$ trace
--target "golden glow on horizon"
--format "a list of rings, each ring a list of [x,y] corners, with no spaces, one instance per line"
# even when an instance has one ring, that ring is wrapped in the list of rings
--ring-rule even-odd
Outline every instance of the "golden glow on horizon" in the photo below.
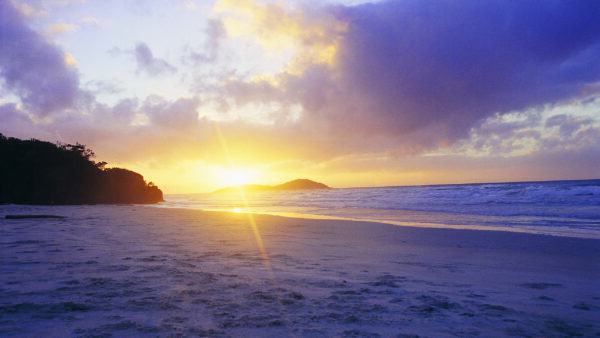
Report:
[[[223,187],[226,187],[242,185],[253,183],[257,177],[255,170],[235,168],[227,140],[218,124],[215,124],[215,129],[223,153],[226,160],[229,165],[229,169],[223,169],[219,174],[217,179],[219,184]]]

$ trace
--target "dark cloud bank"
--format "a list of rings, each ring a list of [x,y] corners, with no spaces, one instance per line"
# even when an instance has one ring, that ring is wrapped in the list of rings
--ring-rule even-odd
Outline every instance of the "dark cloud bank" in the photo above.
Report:
[[[349,24],[347,32],[341,36],[339,51],[333,66],[315,65],[300,75],[280,74],[281,88],[276,88],[266,83],[251,83],[233,82],[229,84],[230,93],[242,102],[249,100],[288,100],[301,102],[307,113],[303,120],[309,126],[318,125],[332,133],[353,133],[368,137],[375,135],[396,139],[398,145],[408,151],[419,151],[449,144],[467,136],[472,128],[488,116],[555,104],[581,95],[600,78],[600,2],[594,1],[408,1],[389,1],[352,7],[328,8],[335,17]]]
[[[42,36],[28,27],[19,12],[11,5],[10,1],[0,1],[0,85],[13,92],[19,96],[26,109],[35,114],[42,116],[46,116],[55,112],[73,107],[80,93],[78,73],[74,67],[70,67],[66,64],[64,52],[60,48],[48,41]]]
[[[377,122],[373,127],[388,132],[410,134],[421,130],[427,138],[442,142],[452,142],[467,135],[470,128],[483,118],[493,114],[525,109],[545,104],[552,104],[579,94],[585,86],[600,79],[600,30],[600,2],[480,1],[396,1],[375,5],[367,5],[345,11],[341,14],[350,20],[350,27],[341,47],[338,70],[340,77],[338,84],[345,96],[357,95],[358,100],[353,100],[352,105],[364,106],[363,112],[369,111]]]

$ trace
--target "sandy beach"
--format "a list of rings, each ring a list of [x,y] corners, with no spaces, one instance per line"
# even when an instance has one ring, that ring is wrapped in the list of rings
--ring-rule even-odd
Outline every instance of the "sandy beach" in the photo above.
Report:
[[[7,336],[240,336],[430,336],[600,336],[600,240],[489,231],[417,228],[362,222],[306,219],[135,206],[79,206],[47,207],[0,205],[0,336]],[[50,214],[67,216],[63,219],[4,220],[5,214]]]

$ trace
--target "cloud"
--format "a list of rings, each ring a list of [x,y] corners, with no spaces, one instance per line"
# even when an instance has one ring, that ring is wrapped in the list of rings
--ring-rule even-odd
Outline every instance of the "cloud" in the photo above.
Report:
[[[0,46],[0,77],[3,81],[3,86],[18,96],[26,109],[40,116],[47,116],[51,114],[73,106],[78,98],[79,94],[79,79],[77,69],[68,64],[69,58],[59,47],[48,41],[42,36],[28,27],[23,17],[12,5],[10,1],[0,1]]]
[[[134,52],[138,68],[138,72],[144,72],[152,76],[156,76],[164,74],[175,73],[177,72],[177,68],[169,64],[169,63],[162,59],[154,57],[152,52],[148,46],[144,42],[140,42],[136,44]]]
[[[217,59],[222,39],[225,37],[225,29],[223,23],[217,19],[208,19],[205,31],[206,40],[202,52],[199,52],[191,50],[185,58],[193,63],[192,64],[196,65],[215,62]]]
[[[121,83],[115,80],[110,81],[104,80],[93,80],[85,83],[84,87],[91,93],[96,95],[101,94],[119,94],[125,90]]]
[[[98,19],[92,16],[85,16],[87,17],[83,17],[80,21],[85,24],[95,25],[99,25],[99,23]]]
[[[311,57],[311,51],[302,51],[290,65],[303,64],[299,71],[285,69],[268,80],[232,79],[224,89],[241,105],[254,101],[283,100],[300,103],[304,109],[300,121],[306,130],[318,129],[323,141],[357,138],[367,142],[347,142],[345,147],[358,146],[357,151],[383,148],[402,153],[416,153],[447,146],[469,136],[471,129],[490,116],[556,104],[581,95],[587,88],[600,81],[600,14],[600,7],[594,1],[559,1],[546,3],[489,1],[408,1],[387,1],[350,7],[301,8],[289,11],[279,8],[283,14],[276,16],[269,14],[278,12],[271,7],[249,6],[252,14],[261,9],[266,12],[263,16],[255,14],[251,31],[265,41],[273,41],[278,32],[294,32],[305,24],[320,43],[312,45],[318,50],[326,42],[334,47],[330,61]],[[328,29],[327,21],[313,20],[315,10],[322,17],[334,17],[343,29]],[[307,48],[311,48],[311,35],[293,35]],[[247,18],[237,19],[246,24]]]
[[[184,0],[183,5],[186,9],[191,10],[196,10],[197,8],[196,4],[193,1],[189,0]]]
[[[12,103],[4,103],[0,101],[0,116],[2,119],[2,123],[4,128],[8,127],[8,130],[15,129],[13,130],[25,129],[31,126],[32,121],[28,116],[21,111],[16,104]]]
[[[47,15],[47,12],[43,10],[37,9],[25,3],[21,3],[17,2],[18,3],[13,3],[14,8],[18,10],[25,18],[37,18],[42,17]]]
[[[332,13],[319,7],[315,8],[299,3],[296,8],[290,5],[267,3],[250,0],[220,0],[215,3],[214,9],[224,26],[229,37],[251,36],[261,45],[266,54],[272,54],[292,52],[296,55],[292,67],[286,67],[286,71],[295,73],[311,63],[331,63],[336,50],[340,34],[346,30],[347,24]]]
[[[558,114],[560,115],[555,115],[546,120],[545,127],[558,127],[561,135],[565,137],[571,137],[575,133],[579,132],[583,129],[588,129],[594,121],[590,118],[574,118],[565,114]]]
[[[159,126],[163,129],[173,129],[183,133],[187,130],[196,131],[193,127],[199,123],[197,109],[200,103],[199,99],[181,97],[173,101],[169,101],[159,96],[154,95],[146,98],[140,110],[148,116],[150,120],[154,125]]]
[[[47,1],[42,1],[42,2],[45,6],[52,7],[66,6],[75,5],[83,3],[87,0],[45,0]]]
[[[65,23],[62,23],[58,24],[52,24],[50,27],[50,32],[54,34],[61,34],[67,32],[75,31],[80,27],[76,26],[78,25]]]

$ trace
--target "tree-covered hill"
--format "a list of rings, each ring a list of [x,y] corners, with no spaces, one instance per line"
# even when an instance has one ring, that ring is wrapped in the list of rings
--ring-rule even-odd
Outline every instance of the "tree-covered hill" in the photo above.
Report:
[[[64,204],[134,203],[155,203],[163,200],[162,191],[151,182],[147,184],[141,175],[130,170],[118,168],[104,168],[106,162],[97,163],[92,160],[94,153],[83,145],[79,144],[55,144],[34,139],[28,140],[22,140],[15,138],[8,138],[0,134],[0,203],[57,205]]]

